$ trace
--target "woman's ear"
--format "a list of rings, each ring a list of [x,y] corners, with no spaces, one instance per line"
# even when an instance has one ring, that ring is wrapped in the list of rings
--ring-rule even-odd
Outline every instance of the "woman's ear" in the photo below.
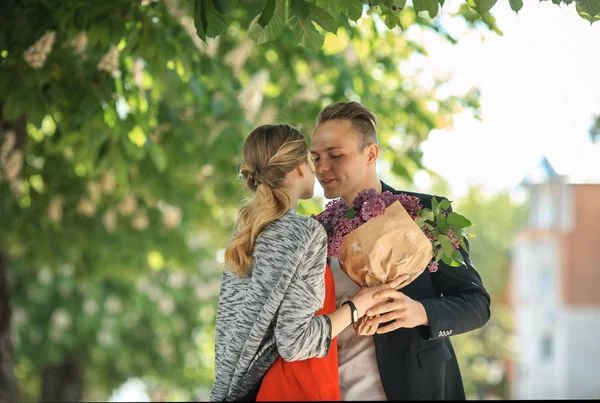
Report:
[[[306,164],[308,163],[302,163],[304,164],[300,164],[295,168],[297,176],[301,178],[305,176]]]

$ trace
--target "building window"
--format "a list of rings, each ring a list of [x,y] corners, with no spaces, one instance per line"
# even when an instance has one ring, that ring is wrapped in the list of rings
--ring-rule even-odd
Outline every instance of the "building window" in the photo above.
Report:
[[[538,292],[541,297],[549,297],[553,295],[553,273],[551,268],[546,266],[541,268],[539,272],[539,279],[538,286],[539,290]]]
[[[551,227],[554,221],[553,200],[551,189],[547,186],[540,186],[539,191],[536,209],[537,227],[546,228]]]
[[[543,334],[541,340],[540,351],[540,355],[541,361],[547,362],[552,360],[553,356],[553,340],[551,335],[549,334]]]

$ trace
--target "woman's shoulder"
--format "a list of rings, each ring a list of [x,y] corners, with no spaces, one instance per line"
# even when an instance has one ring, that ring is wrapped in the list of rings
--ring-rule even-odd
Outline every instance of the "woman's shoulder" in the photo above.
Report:
[[[314,219],[310,217],[304,216],[292,211],[288,211],[285,215],[265,226],[263,231],[265,236],[278,238],[283,240],[283,238],[296,241],[297,242],[306,242],[316,237],[326,239],[326,234],[324,228]]]

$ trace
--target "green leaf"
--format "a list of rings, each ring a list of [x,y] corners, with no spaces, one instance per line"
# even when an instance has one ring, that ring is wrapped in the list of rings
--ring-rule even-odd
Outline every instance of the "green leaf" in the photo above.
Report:
[[[185,0],[185,8],[188,14],[193,16],[195,11],[195,0]]]
[[[227,23],[226,16],[219,12],[215,7],[213,1],[205,0],[206,8],[206,14],[207,22],[206,33],[207,37],[214,38],[224,32],[227,27]]]
[[[481,15],[488,13],[490,10],[495,4],[497,0],[468,0],[468,4],[474,9]]]
[[[248,28],[248,35],[258,44],[262,44],[273,40],[280,36],[285,26],[286,17],[285,16],[285,0],[275,0],[275,4],[272,17],[270,18],[269,23],[265,26],[260,26],[259,19],[261,18],[262,14],[255,17]]]
[[[433,212],[437,212],[438,210],[439,203],[436,197],[434,195],[432,198],[432,210]]]
[[[336,33],[338,26],[334,18],[328,12],[321,8],[310,4],[311,13],[310,14],[310,18],[315,22],[322,28],[327,31],[332,33]]]
[[[206,40],[206,35],[208,23],[205,11],[205,2],[208,0],[195,0],[193,18],[194,16],[194,24],[196,28],[198,37],[203,40]]]
[[[322,8],[335,17],[336,16],[340,15],[342,12],[342,5],[341,5],[339,0],[317,0],[316,4],[317,4],[318,7]]]
[[[355,211],[354,207],[350,207],[347,211],[345,215],[345,216],[347,219],[351,219],[355,217]]]
[[[448,210],[450,207],[451,203],[448,199],[444,199],[440,202],[439,207],[444,210]]]
[[[389,29],[393,29],[397,26],[401,26],[401,22],[399,17],[391,11],[390,11],[383,13],[383,19],[386,25]]]
[[[406,0],[393,0],[392,3],[392,5],[401,10],[402,8],[403,10],[406,4]],[[443,1],[440,3],[443,4]]]
[[[275,0],[269,0],[266,5],[259,17],[258,21],[257,21],[260,26],[264,28],[271,20],[274,14],[276,2]]]
[[[301,18],[305,18],[309,16],[310,10],[305,0],[290,0],[291,11],[297,16]]]
[[[465,242],[464,238],[460,238],[459,241],[460,246],[466,251],[467,250],[467,246]]]
[[[438,226],[442,225],[443,224],[445,229],[446,227],[447,229],[447,215],[446,217],[443,213],[439,213],[438,215],[437,213],[437,222]]]
[[[359,0],[346,0],[342,3],[344,7],[342,11],[346,16],[347,15],[350,20],[354,21],[358,21],[362,17],[363,11],[363,1]]]
[[[9,91],[3,104],[3,119],[7,121],[17,120],[27,109],[27,98],[23,92],[19,91]]]
[[[439,9],[439,5],[438,0],[413,0],[414,9],[418,12],[423,11],[427,11],[432,19],[437,15]]]
[[[150,148],[150,155],[154,164],[159,172],[161,173],[165,171],[167,167],[168,161],[166,153],[163,148],[158,144],[153,144]]]
[[[576,2],[576,9],[580,16],[585,19],[592,23],[596,21],[600,20],[600,0],[580,0]]]
[[[292,19],[290,27],[298,44],[305,47],[316,51],[320,49],[324,42],[324,36],[319,33],[312,24],[312,21],[295,15]]]
[[[432,210],[423,208],[419,212],[419,217],[426,221],[429,220],[429,221],[433,221],[435,217],[434,218],[434,213]]]
[[[437,237],[442,247],[443,252],[446,257],[450,258],[452,255],[452,243],[449,237],[448,236],[439,234]]]
[[[454,212],[450,212],[447,217],[447,221],[448,225],[457,228],[465,228],[471,226],[472,226],[472,224],[468,219],[463,216],[459,214]]]
[[[454,267],[460,267],[460,263],[451,258],[444,256],[442,259],[443,262],[449,266]]]
[[[233,1],[231,0],[213,0],[214,8],[220,13],[224,15],[225,15],[229,14],[232,10],[233,6]]]
[[[510,1],[510,5],[512,10],[518,13],[522,7],[523,5],[523,0],[508,0]]]
[[[466,264],[462,255],[459,250],[454,250],[452,253],[452,259],[456,262],[457,262],[461,265],[466,266]]]

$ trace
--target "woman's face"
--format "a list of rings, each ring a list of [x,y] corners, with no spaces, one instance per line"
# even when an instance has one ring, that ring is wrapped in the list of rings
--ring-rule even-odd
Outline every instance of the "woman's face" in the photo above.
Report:
[[[306,163],[304,165],[304,170],[303,185],[302,190],[301,199],[309,199],[313,197],[314,193],[315,175],[316,170],[311,156],[308,154]]]

